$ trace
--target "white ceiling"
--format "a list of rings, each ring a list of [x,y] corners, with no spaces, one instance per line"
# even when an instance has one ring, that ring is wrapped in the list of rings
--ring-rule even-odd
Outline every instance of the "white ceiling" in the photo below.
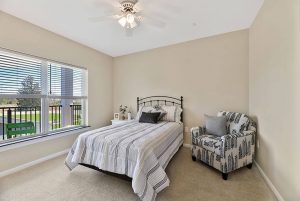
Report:
[[[116,20],[110,20],[102,22],[91,22],[88,18],[113,14],[117,11],[112,4],[118,2],[118,0],[0,0],[0,10],[10,14],[80,43],[112,56],[119,56],[141,51],[178,43],[223,33],[249,28],[258,12],[264,0],[140,0],[139,5],[144,13],[158,20],[165,22],[166,26],[162,28],[151,26],[152,22],[146,19],[139,27],[135,29],[131,37],[127,37],[122,27],[118,24]]]

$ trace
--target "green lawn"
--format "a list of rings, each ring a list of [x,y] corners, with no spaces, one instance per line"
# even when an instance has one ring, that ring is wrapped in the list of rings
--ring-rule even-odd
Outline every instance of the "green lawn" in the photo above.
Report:
[[[16,118],[17,120],[17,122],[19,122],[18,120],[22,119],[22,122],[29,121],[36,123],[35,122],[38,124],[35,126],[39,127],[40,117],[40,112],[37,112],[36,115],[32,112],[30,116],[30,113],[28,111],[26,115],[25,112],[20,113],[16,113],[16,116],[14,115],[14,111],[12,114],[12,123],[14,123],[14,119]],[[62,126],[59,120],[61,121],[61,114],[57,113],[50,113],[48,117],[49,119],[48,121],[50,130],[53,130],[62,128]],[[78,117],[78,121],[73,123],[75,124],[73,125],[80,125],[81,123],[81,115],[75,115],[75,121]],[[7,119],[4,124],[4,126],[2,123],[2,114],[0,114],[0,129],[3,126],[5,127],[7,123]],[[7,118],[7,115],[4,115],[4,118]],[[53,118],[53,125],[52,122],[52,116]],[[38,129],[37,132],[39,132]],[[31,120],[30,118],[31,117]]]
[[[22,121],[25,121],[27,118],[27,121],[32,120],[31,121],[35,122],[35,119],[38,123],[40,120],[40,115],[38,112],[36,115],[33,113],[30,115],[29,113],[25,114],[25,112],[20,113],[22,114],[16,114],[16,119],[22,119]],[[53,117],[53,121],[58,121],[60,119],[61,121],[61,114],[55,114],[54,112]],[[48,118],[50,122],[51,120],[52,122],[52,114],[49,114]],[[15,117],[13,113],[12,115],[12,121],[13,119],[13,122]],[[4,116],[7,117],[7,115]],[[30,118],[31,116],[31,119]]]
[[[35,122],[35,119],[38,123],[40,120],[40,115],[38,111],[35,116],[35,113],[30,114],[28,111],[26,115],[25,112],[23,112],[20,114],[16,113],[16,119],[22,119],[22,121],[26,121],[24,120]],[[50,123],[51,122],[53,117],[53,122],[58,122],[60,120],[61,122],[61,114],[57,113],[49,113],[48,118]],[[76,119],[78,118],[80,122],[81,118],[81,115],[75,115],[74,119],[75,118]],[[12,121],[14,121],[15,117],[13,112],[12,117]],[[7,116],[8,115],[4,115],[5,119]],[[30,118],[31,116],[31,120]]]
[[[34,114],[30,115],[30,114],[24,115],[26,114],[21,114],[21,117],[20,114],[17,114],[16,117],[18,119],[20,119],[20,116],[22,120],[25,120],[27,115],[27,121],[30,120],[30,116],[31,116],[31,121],[35,122],[33,121],[35,121],[35,116]],[[54,112],[53,117],[53,121],[56,121],[61,120],[61,114],[55,114]],[[40,114],[36,114],[36,121],[39,122],[40,120]],[[52,114],[49,114],[48,117],[49,121],[52,121]],[[14,119],[14,116],[13,117]]]

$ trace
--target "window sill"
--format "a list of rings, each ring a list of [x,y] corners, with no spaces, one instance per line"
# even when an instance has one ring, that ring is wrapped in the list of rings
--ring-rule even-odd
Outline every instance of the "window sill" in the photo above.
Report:
[[[1,152],[17,148],[33,144],[58,138],[70,135],[80,134],[81,133],[87,131],[91,129],[91,127],[87,126],[83,126],[79,127],[75,127],[57,131],[47,133],[34,136],[26,136],[26,137],[9,141],[3,142],[0,143],[0,152]]]

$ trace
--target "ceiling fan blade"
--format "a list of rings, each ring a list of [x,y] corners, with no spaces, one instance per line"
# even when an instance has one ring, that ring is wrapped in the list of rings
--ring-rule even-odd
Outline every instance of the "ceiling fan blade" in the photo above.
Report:
[[[138,13],[142,11],[140,4],[139,5],[138,3],[134,5],[133,9],[135,13]]]
[[[153,3],[152,1],[148,0],[138,0],[138,2],[134,5],[140,7],[142,6],[140,5],[149,5],[150,3],[150,6],[152,2]]]
[[[118,19],[122,17],[121,15],[110,15],[106,16],[93,17],[87,18],[90,20],[88,21],[95,22],[102,22],[111,20]]]
[[[94,0],[93,3],[94,6],[97,7],[104,7],[111,6],[115,8],[119,9],[121,8],[121,4],[116,0],[115,1],[113,0]]]
[[[140,9],[144,7],[150,8],[150,10],[154,9],[156,10],[158,9],[157,4],[153,4],[156,2],[160,4],[160,8],[164,10],[162,11],[165,11],[173,13],[180,13],[181,11],[180,7],[169,2],[173,2],[171,1],[165,2],[167,1],[162,2],[158,0],[153,1],[155,2],[148,0],[139,0],[136,4],[135,6],[141,10],[143,9]]]
[[[141,21],[142,21],[146,24],[159,28],[163,28],[166,27],[166,23],[153,17],[149,16],[146,15],[145,17],[141,17]]]

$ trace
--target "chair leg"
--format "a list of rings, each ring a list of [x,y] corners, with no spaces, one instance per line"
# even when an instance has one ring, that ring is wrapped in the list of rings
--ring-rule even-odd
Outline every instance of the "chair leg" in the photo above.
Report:
[[[227,180],[228,178],[228,173],[222,173],[222,176],[223,180]]]
[[[252,167],[252,163],[250,164],[248,164],[247,167],[249,169],[253,168]]]
[[[196,157],[194,156],[192,156],[192,160],[195,161],[196,161]]]

